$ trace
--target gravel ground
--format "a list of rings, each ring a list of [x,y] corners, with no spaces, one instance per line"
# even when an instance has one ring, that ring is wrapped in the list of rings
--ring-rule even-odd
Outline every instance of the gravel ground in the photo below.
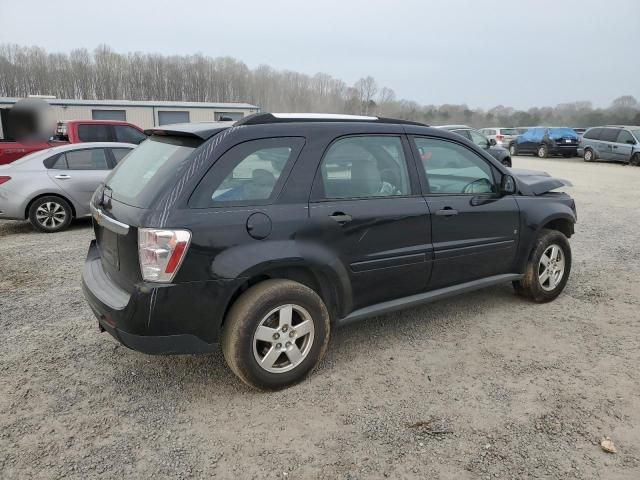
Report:
[[[537,305],[521,300],[505,285],[356,324],[333,332],[328,354],[318,370],[304,383],[279,393],[256,393],[239,382],[224,365],[222,355],[154,357],[127,350],[106,334],[100,334],[80,291],[79,274],[92,233],[87,221],[76,223],[70,231],[55,235],[36,234],[26,222],[0,222],[0,478],[324,478],[328,479],[401,478],[459,479],[486,478],[577,478],[640,479],[640,298],[637,280],[640,274],[640,168],[602,164],[584,164],[581,160],[516,158],[515,167],[542,169],[573,181],[580,220],[573,240],[574,264],[566,292],[551,304]],[[607,434],[617,446],[617,454],[603,453],[598,442]]]

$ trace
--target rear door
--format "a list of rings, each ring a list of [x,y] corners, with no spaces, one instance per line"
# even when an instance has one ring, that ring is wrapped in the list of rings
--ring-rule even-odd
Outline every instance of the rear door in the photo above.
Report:
[[[421,159],[423,187],[431,215],[431,224],[434,253],[433,269],[429,289],[435,289],[500,274],[511,273],[516,251],[519,226],[519,208],[513,196],[498,195],[499,171],[478,153],[460,143],[438,138],[414,136],[413,141],[415,155]]]
[[[616,128],[603,128],[598,141],[597,148],[598,157],[603,160],[613,161],[617,160],[615,152],[617,149],[617,140],[620,130]]]
[[[335,139],[325,153],[315,177],[310,204],[310,226],[322,239],[321,244],[331,250],[332,255],[340,259],[352,286],[350,310],[426,291],[431,265],[431,243],[429,210],[420,193],[416,169],[406,137],[402,135],[357,135]]]
[[[89,213],[89,204],[91,197],[101,182],[105,179],[112,167],[112,161],[106,148],[89,148],[70,151],[61,154],[53,166],[48,171],[49,176],[76,202],[77,216],[81,216]]]

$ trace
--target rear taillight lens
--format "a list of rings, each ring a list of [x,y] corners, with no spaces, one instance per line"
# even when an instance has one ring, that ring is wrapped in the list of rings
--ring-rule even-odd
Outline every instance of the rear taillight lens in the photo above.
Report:
[[[498,134],[497,136],[496,134],[496,139],[501,141],[502,140],[504,139],[504,135]]]
[[[11,180],[11,177],[9,176],[0,176],[0,185],[1,185]]]
[[[145,281],[160,282],[171,282],[185,257],[191,240],[191,233],[186,230],[152,229],[145,228],[139,228],[138,233],[139,258],[142,276]]]

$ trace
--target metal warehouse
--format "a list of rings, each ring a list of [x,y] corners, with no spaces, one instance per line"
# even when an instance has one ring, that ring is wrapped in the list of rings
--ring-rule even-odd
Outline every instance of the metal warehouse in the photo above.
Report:
[[[260,111],[260,107],[246,103],[175,102],[171,101],[141,101],[119,100],[87,100],[61,99],[46,97],[40,97],[52,107],[56,120],[92,119],[97,120],[118,120],[130,122],[144,129],[166,124],[189,122],[218,121],[222,116],[235,120]],[[21,99],[15,98],[0,97],[0,108],[10,107]]]

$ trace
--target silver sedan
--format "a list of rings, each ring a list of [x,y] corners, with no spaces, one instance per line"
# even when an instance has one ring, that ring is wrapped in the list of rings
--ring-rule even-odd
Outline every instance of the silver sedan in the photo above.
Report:
[[[72,144],[55,147],[30,154],[8,165],[0,166],[0,219],[29,220],[36,229],[45,232],[56,232],[67,228],[73,219],[90,215],[89,202],[95,190],[119,161],[137,145],[123,143],[101,142]]]

